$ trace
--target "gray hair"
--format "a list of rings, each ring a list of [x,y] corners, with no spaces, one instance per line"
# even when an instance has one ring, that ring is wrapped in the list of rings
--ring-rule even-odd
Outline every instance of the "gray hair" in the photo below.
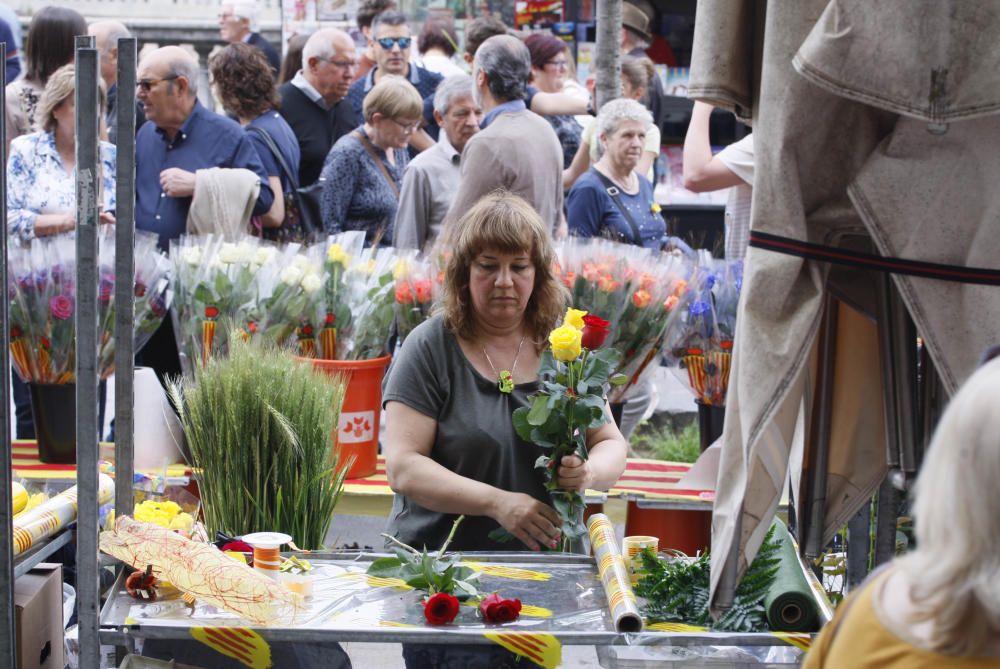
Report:
[[[104,54],[109,53],[118,47],[118,40],[128,38],[132,36],[131,32],[122,24],[117,21],[99,21],[90,24],[88,31],[93,36],[95,29],[106,29],[105,40],[101,52]]]
[[[491,95],[499,102],[522,99],[531,73],[531,60],[528,48],[517,38],[507,35],[498,35],[485,40],[475,53],[475,66],[485,73]]]
[[[371,27],[371,35],[374,37],[377,33],[378,28],[382,25],[395,26],[408,26],[407,19],[403,13],[392,10],[388,10],[381,13],[374,18]]]
[[[231,6],[233,15],[236,18],[248,20],[250,30],[255,32],[258,28],[257,16],[258,10],[257,3],[253,0],[225,0],[220,4],[223,6]]]
[[[433,104],[434,111],[438,112],[442,116],[446,114],[453,101],[460,97],[473,97],[473,81],[470,75],[463,74],[457,74],[445,78],[438,86],[434,95]]]
[[[186,78],[191,95],[196,97],[197,93],[200,70],[197,62],[190,55],[185,53],[184,57],[179,57],[171,61],[169,65],[169,71],[171,76],[182,76]]]
[[[327,60],[333,57],[336,51],[335,44],[338,38],[353,45],[353,41],[347,33],[339,29],[331,28],[327,28],[318,30],[310,35],[302,50],[303,69],[307,65],[309,60],[314,57],[323,60]]]
[[[622,123],[628,121],[634,121],[639,122],[648,127],[653,121],[652,115],[645,106],[635,100],[619,98],[610,101],[603,105],[596,120],[598,136],[602,135],[610,137],[617,131]]]

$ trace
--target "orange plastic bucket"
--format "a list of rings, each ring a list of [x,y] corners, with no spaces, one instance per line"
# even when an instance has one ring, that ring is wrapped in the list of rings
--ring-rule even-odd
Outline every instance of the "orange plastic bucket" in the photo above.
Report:
[[[628,501],[625,536],[641,535],[659,537],[659,550],[673,549],[680,550],[691,557],[710,547],[712,512],[706,511],[642,508],[634,501]]]
[[[347,473],[347,478],[361,478],[373,475],[376,469],[381,408],[381,386],[384,372],[392,357],[388,355],[378,358],[363,360],[331,360],[304,358],[298,359],[312,363],[314,367],[332,375],[338,375],[345,379],[347,384],[338,424],[334,438],[337,445],[341,462],[352,456],[355,460]]]

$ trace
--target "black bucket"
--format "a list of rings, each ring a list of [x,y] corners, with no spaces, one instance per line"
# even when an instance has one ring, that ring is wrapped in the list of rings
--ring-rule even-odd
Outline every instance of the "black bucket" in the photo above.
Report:
[[[725,406],[711,405],[705,404],[701,402],[696,402],[698,411],[698,421],[700,441],[700,448],[703,453],[713,443],[722,436],[724,424]]]
[[[43,463],[58,464],[76,464],[76,441],[75,384],[46,384],[28,383],[30,391],[33,420],[38,444],[39,458]]]
[[[47,384],[27,383],[30,391],[33,421],[38,445],[39,458],[44,464],[76,464],[76,383],[58,384]],[[98,387],[98,435],[103,427],[104,419],[106,383],[100,380]]]

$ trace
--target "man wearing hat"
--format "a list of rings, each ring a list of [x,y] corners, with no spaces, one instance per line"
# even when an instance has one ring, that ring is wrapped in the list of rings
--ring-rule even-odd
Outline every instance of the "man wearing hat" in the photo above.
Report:
[[[646,51],[649,47],[652,40],[649,28],[653,13],[652,7],[645,3],[624,2],[621,36],[621,52],[623,56],[646,57]],[[658,76],[654,76],[648,85],[646,105],[650,111],[657,126],[662,128],[662,98],[664,94],[662,82]]]

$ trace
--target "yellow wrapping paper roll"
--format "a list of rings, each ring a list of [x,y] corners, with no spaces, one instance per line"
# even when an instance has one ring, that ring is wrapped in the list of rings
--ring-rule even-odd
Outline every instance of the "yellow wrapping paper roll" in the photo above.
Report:
[[[598,570],[609,604],[612,619],[618,632],[639,632],[642,628],[642,618],[637,608],[636,598],[631,586],[629,573],[624,559],[618,545],[613,526],[605,514],[593,514],[587,522],[591,545]]]
[[[59,529],[77,518],[77,487],[73,486],[35,508],[18,515],[13,522],[14,556],[24,553],[36,543],[57,533]],[[113,480],[105,474],[99,474],[98,499],[100,505],[106,503],[112,499],[114,485]]]
[[[174,532],[150,523],[139,522],[127,516],[117,518],[114,530],[102,532],[100,536],[100,550],[138,569],[153,565],[153,573],[198,600],[226,610],[256,624],[291,624],[302,603],[301,597],[244,564],[237,562],[212,545],[194,542]]]

